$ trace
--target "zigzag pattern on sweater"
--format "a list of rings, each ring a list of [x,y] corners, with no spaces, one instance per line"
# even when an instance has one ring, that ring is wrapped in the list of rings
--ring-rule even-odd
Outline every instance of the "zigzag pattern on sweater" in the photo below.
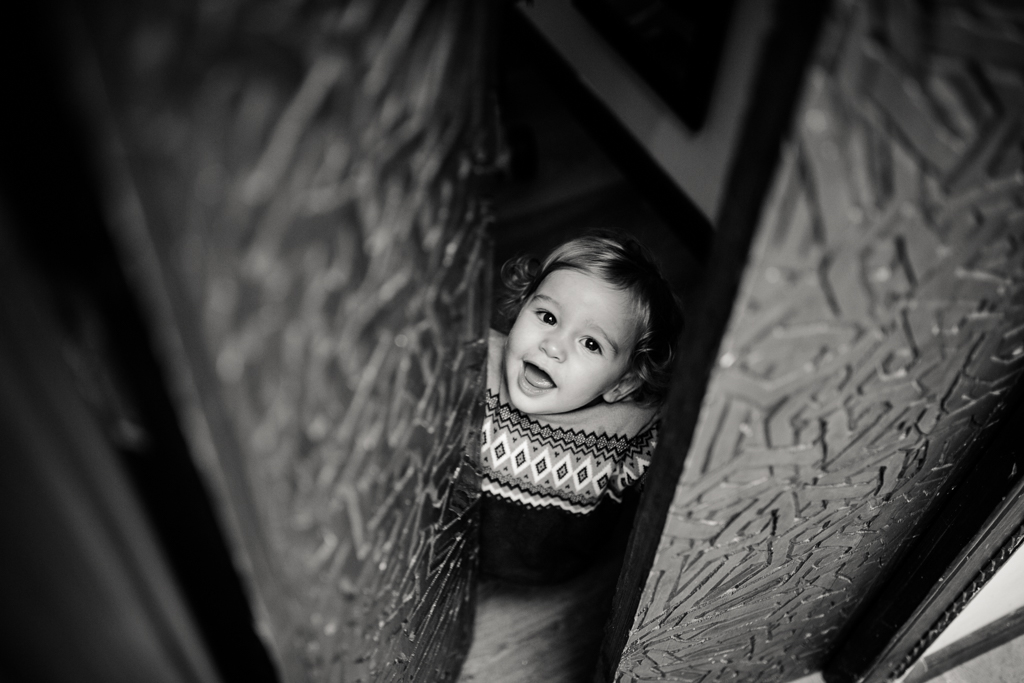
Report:
[[[499,497],[532,509],[548,509],[556,507],[576,515],[581,515],[589,513],[596,507],[596,503],[584,505],[575,505],[559,498],[554,498],[543,494],[539,495],[521,489],[516,485],[504,485],[497,483],[489,477],[485,477],[482,482],[482,490],[486,493]]]
[[[592,449],[595,456],[605,452],[620,462],[639,455],[650,454],[647,441],[656,437],[657,425],[653,426],[632,438],[614,436],[600,435],[590,432],[543,425],[511,406],[500,403],[498,396],[488,388],[486,402],[488,416],[494,415],[498,424],[518,438],[528,438],[540,445],[555,447],[583,449]]]
[[[486,472],[487,477],[496,483],[536,496],[550,496],[552,492],[550,488],[537,485],[523,477],[490,468]],[[593,504],[593,496],[586,493],[582,494],[555,490],[560,498],[570,504],[585,507]]]
[[[500,403],[496,395],[488,391],[486,403],[486,418],[482,429],[481,458],[485,492],[531,507],[556,507],[575,514],[585,514],[593,510],[607,494],[618,501],[618,494],[643,476],[656,443],[657,425],[632,438],[609,436],[543,425],[509,405]]]

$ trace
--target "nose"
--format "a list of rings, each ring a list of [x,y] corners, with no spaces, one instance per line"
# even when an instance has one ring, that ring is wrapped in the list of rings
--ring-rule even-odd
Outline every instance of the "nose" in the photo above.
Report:
[[[564,357],[564,342],[557,335],[552,333],[545,336],[542,340],[540,346],[541,350],[550,358],[561,361]]]

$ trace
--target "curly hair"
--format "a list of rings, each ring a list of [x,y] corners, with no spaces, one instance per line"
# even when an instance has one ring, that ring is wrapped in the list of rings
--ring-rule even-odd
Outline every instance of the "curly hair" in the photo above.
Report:
[[[524,304],[551,272],[563,269],[573,270],[594,276],[613,287],[630,293],[636,308],[639,330],[627,373],[639,380],[639,386],[631,395],[639,403],[650,405],[661,403],[667,395],[675,356],[675,345],[684,323],[679,301],[663,277],[649,251],[632,237],[600,229],[570,240],[555,248],[542,260],[527,256],[512,257],[501,267],[501,280],[504,287],[496,302],[499,313],[505,317],[509,325],[513,324]]]

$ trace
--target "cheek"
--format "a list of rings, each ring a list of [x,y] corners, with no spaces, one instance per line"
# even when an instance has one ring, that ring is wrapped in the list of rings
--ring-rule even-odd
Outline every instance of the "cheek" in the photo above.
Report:
[[[507,340],[507,344],[509,348],[521,349],[530,339],[530,331],[529,326],[524,320],[520,318],[515,323],[509,333]]]
[[[625,376],[627,367],[620,364],[616,364],[612,367],[609,367],[603,378],[603,392],[612,388]]]
[[[523,330],[512,330],[507,339],[504,356],[507,362],[512,361],[521,357],[525,354],[529,344],[528,334],[524,334]]]
[[[514,326],[510,331],[505,343],[505,353],[507,357],[511,353],[520,345],[521,332],[516,326]]]

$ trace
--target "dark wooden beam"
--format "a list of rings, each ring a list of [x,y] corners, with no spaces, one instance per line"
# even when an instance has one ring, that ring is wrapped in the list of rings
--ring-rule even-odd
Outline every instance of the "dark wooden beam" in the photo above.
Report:
[[[679,356],[671,393],[663,413],[663,429],[638,512],[599,661],[596,680],[602,683],[613,680],[660,540],[662,529],[690,446],[710,372],[729,319],[766,194],[774,176],[780,154],[781,143],[790,128],[796,102],[823,19],[826,3],[802,0],[784,0],[776,3],[772,28],[765,44],[749,105],[724,195],[728,198],[717,221],[701,296],[696,297],[696,310],[688,311],[688,326],[680,339]]]
[[[981,627],[977,630],[924,658],[911,671],[904,683],[923,683],[1011,641],[1024,634],[1024,607]]]
[[[711,222],[658,164],[608,107],[580,78],[578,74],[518,10],[511,8],[506,17],[505,39],[520,52],[539,64],[538,75],[549,82],[565,107],[589,134],[595,143],[619,169],[632,187],[694,255],[699,263],[706,263],[714,230]]]

